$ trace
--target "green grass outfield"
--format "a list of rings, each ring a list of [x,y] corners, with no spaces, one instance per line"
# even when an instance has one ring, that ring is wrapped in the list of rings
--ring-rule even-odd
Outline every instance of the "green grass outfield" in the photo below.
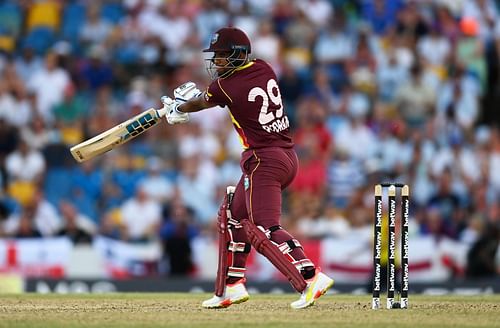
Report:
[[[31,294],[15,295],[0,295],[0,327],[215,327],[219,328],[232,327],[304,327],[308,328],[329,327],[500,327],[500,295],[476,296],[411,296],[409,310],[370,310],[371,295],[360,296],[344,295],[325,295],[312,307],[302,310],[292,310],[288,304],[297,298],[292,294],[271,295],[267,294],[254,295],[248,302],[225,309],[207,310],[200,307],[200,302],[211,295],[205,294],[160,293],[156,294],[122,293],[124,294],[46,295]]]

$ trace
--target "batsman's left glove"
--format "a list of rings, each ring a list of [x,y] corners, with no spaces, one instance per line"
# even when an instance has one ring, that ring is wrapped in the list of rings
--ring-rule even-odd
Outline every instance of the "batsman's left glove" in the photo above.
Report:
[[[189,81],[181,85],[174,90],[174,99],[179,102],[182,103],[186,102],[191,99],[199,96],[203,93],[195,86],[197,85],[193,82]]]

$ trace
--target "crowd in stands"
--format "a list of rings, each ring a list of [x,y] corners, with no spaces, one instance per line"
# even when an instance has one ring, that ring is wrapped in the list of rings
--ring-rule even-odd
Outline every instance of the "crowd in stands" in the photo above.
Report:
[[[297,178],[285,194],[282,224],[301,238],[339,237],[358,229],[373,229],[373,186],[385,180],[410,184],[412,233],[448,237],[472,246],[470,275],[497,274],[494,263],[500,237],[500,2],[492,0],[131,0],[116,1],[4,0],[0,4],[0,237],[22,238],[67,235],[76,243],[88,243],[96,233],[131,242],[161,239],[169,253],[184,258],[189,257],[189,240],[200,234],[215,234],[214,221],[226,185],[235,183],[240,176],[239,159],[241,148],[225,108],[216,108],[192,115],[190,124],[169,127],[165,122],[132,141],[96,159],[78,165],[69,154],[68,148],[150,107],[161,108],[160,97],[190,79],[203,88],[209,82],[200,51],[208,45],[212,32],[223,26],[234,25],[246,31],[252,41],[252,56],[267,60],[276,71],[301,162]]]

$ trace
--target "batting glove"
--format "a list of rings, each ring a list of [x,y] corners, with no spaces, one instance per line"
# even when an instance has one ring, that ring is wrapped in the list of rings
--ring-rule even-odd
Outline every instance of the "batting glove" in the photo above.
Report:
[[[167,96],[162,96],[161,100],[167,110],[166,117],[167,122],[172,125],[186,123],[189,121],[189,115],[188,113],[184,113],[178,110],[179,105],[181,105],[181,102],[174,100]]]
[[[180,102],[181,103],[187,102],[189,100],[196,97],[200,96],[202,92],[197,88],[195,83],[190,81],[181,85],[174,90],[174,96],[175,100]]]

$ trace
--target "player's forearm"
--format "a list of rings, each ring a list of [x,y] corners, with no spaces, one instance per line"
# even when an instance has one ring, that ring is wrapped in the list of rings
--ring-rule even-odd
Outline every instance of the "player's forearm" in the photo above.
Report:
[[[193,98],[186,102],[182,104],[178,107],[178,110],[182,112],[187,113],[197,112],[210,107],[214,107],[207,102],[206,101],[203,94],[198,97],[194,98]]]

